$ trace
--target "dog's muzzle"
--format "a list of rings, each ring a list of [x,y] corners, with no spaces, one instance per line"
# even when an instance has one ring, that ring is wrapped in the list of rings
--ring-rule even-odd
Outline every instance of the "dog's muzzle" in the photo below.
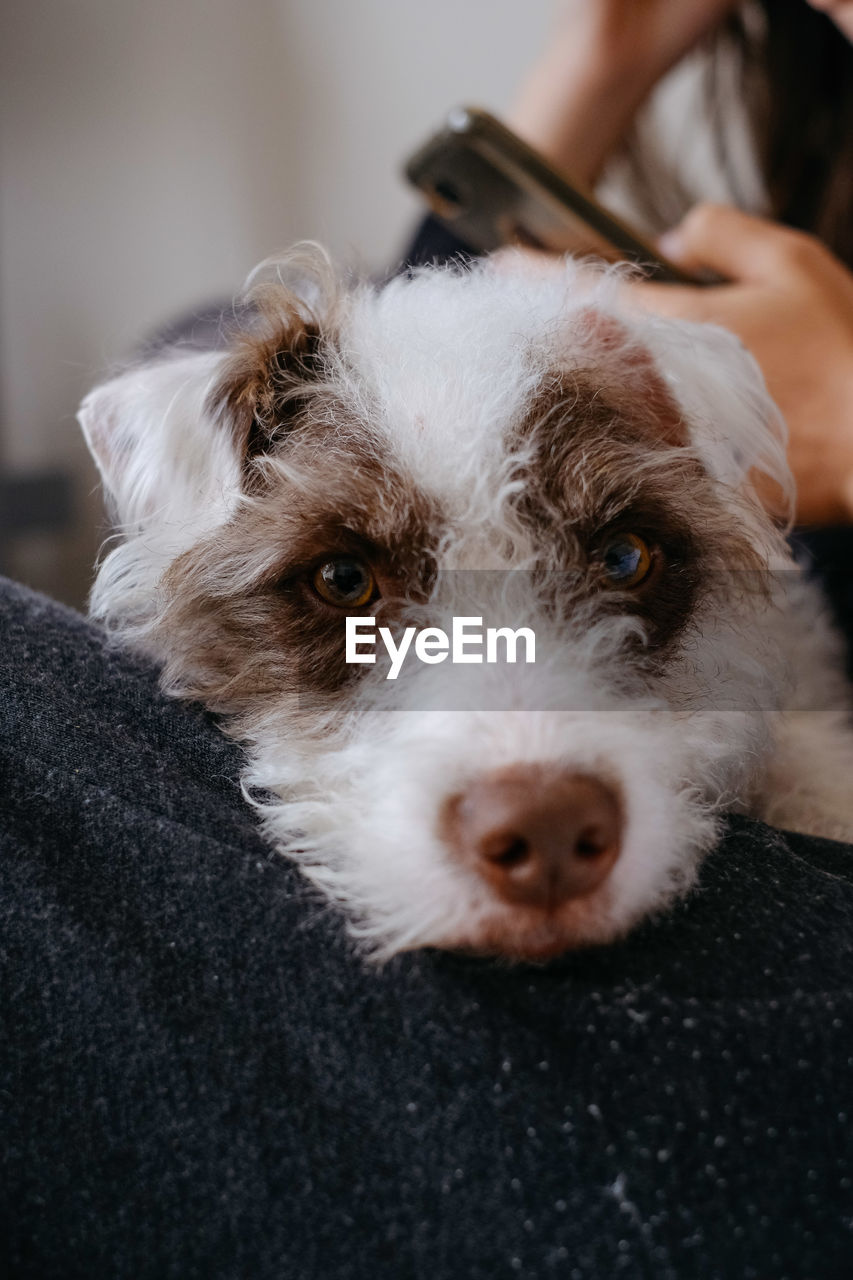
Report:
[[[482,774],[446,803],[440,823],[441,836],[455,856],[477,872],[504,902],[554,911],[570,900],[590,895],[605,882],[619,855],[623,823],[620,803],[612,788],[596,778],[543,765],[525,763]]]

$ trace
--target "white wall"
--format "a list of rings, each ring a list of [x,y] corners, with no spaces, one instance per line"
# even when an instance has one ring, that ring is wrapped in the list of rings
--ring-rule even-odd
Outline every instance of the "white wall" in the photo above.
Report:
[[[403,0],[7,0],[3,39],[2,186],[0,205],[0,365],[4,462],[14,468],[32,468],[47,460],[83,467],[73,415],[80,396],[109,363],[121,358],[141,336],[181,311],[235,290],[255,261],[301,237],[321,239],[343,260],[381,269],[398,253],[419,207],[398,176],[401,159],[459,99],[502,109],[546,29],[550,0],[434,0],[426,5]]]
[[[428,5],[406,0],[6,0],[0,48],[2,175],[0,190],[0,466],[22,472],[48,464],[66,466],[77,478],[80,525],[71,538],[31,540],[16,548],[15,574],[79,604],[95,546],[99,505],[94,476],[73,418],[87,388],[142,337],[185,310],[233,293],[257,261],[300,238],[320,239],[345,263],[381,270],[398,255],[420,208],[399,177],[400,162],[458,100],[504,109],[525,66],[544,38],[552,0],[433,0]]]

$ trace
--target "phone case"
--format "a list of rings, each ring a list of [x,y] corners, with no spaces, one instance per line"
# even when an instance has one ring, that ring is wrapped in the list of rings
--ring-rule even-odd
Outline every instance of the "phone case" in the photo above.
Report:
[[[445,127],[409,158],[405,170],[407,177],[425,196],[436,216],[472,249],[486,253],[512,243],[559,253],[592,254],[610,261],[627,260],[640,266],[652,277],[673,282],[697,283],[562,174],[488,112],[463,106],[450,113]]]

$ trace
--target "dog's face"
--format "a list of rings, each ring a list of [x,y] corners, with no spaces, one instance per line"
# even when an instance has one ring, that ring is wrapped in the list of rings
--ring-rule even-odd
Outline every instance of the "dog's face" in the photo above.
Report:
[[[764,716],[779,677],[759,579],[781,542],[752,496],[747,474],[757,465],[781,475],[782,455],[773,412],[751,361],[721,332],[620,315],[614,280],[566,270],[547,280],[487,264],[469,272],[435,271],[376,290],[341,291],[321,279],[311,305],[279,285],[266,291],[242,336],[224,353],[179,356],[132,372],[91,394],[80,415],[126,535],[99,570],[94,609],[163,661],[166,688],[211,706],[250,747],[249,785],[274,797],[263,807],[268,833],[350,917],[380,955],[429,944],[536,959],[616,936],[690,884],[699,855],[713,842],[720,808],[745,803],[764,744]],[[507,635],[450,653],[454,624],[465,618],[535,637],[535,662],[510,661]],[[396,663],[378,645],[373,663],[348,660],[347,618],[360,620],[363,654],[382,633]]]

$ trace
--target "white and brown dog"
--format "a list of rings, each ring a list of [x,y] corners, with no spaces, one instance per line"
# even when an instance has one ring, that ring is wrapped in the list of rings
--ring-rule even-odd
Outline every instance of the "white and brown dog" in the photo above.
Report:
[[[761,473],[788,487],[781,427],[754,364],[732,337],[715,328],[638,317],[620,303],[620,277],[566,266],[546,277],[510,263],[420,272],[379,287],[341,288],[318,251],[306,286],[268,285],[256,292],[229,350],[171,354],[107,382],[85,400],[80,417],[113,505],[122,538],[100,566],[93,594],[93,614],[162,663],[164,688],[212,708],[249,751],[244,781],[273,844],[350,915],[353,928],[380,957],[421,945],[460,948],[534,959],[617,936],[688,889],[727,809],[750,813],[782,826],[842,838],[853,838],[853,744],[838,645],[752,486]],[[535,663],[478,662],[476,642],[460,668],[440,640],[461,617],[526,630],[536,638]],[[347,661],[346,617],[382,628],[392,652],[411,623],[424,641],[394,682],[386,662]],[[287,269],[306,275],[304,253]]]

